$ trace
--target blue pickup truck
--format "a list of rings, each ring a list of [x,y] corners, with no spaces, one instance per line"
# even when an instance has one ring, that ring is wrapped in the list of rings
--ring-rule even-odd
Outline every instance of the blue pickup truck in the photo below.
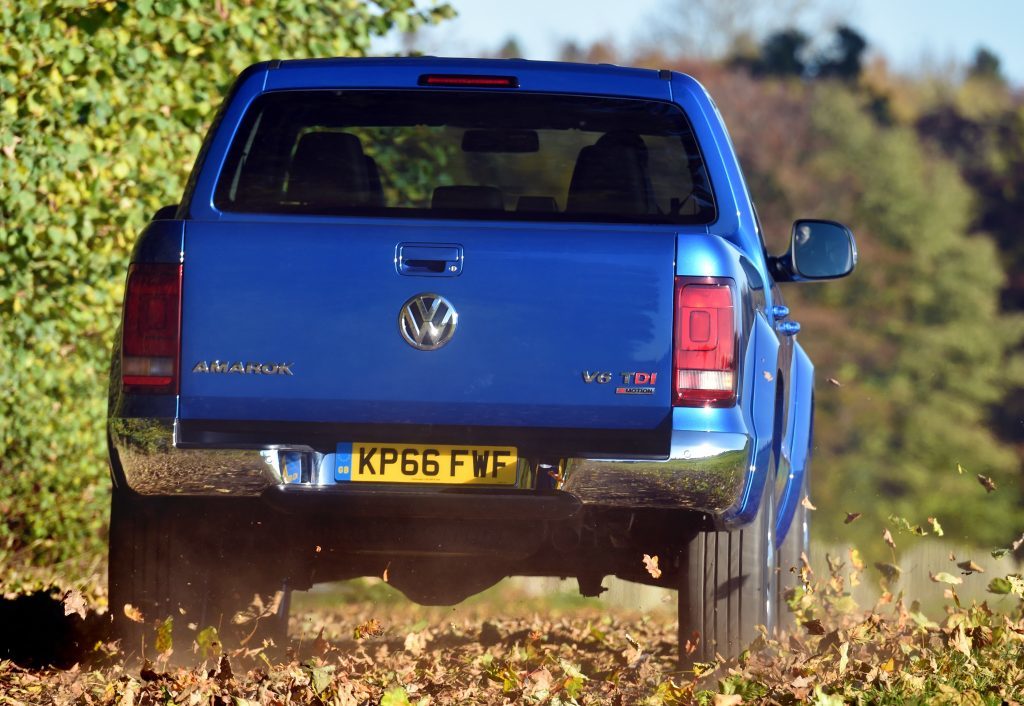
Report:
[[[838,278],[852,271],[857,257],[850,230],[833,221],[797,220],[788,252],[769,256],[730,138],[711,98],[695,79],[672,71],[512,60],[376,58],[275,61],[253,65],[238,78],[207,136],[180,203],[160,210],[139,237],[128,270],[124,310],[112,361],[108,432],[113,488],[110,545],[110,599],[126,635],[139,628],[121,616],[126,603],[150,621],[172,615],[179,626],[219,625],[223,640],[286,636],[289,591],[325,581],[381,575],[415,602],[450,605],[511,575],[573,577],[584,595],[598,595],[607,575],[678,589],[681,654],[685,660],[737,655],[763,624],[773,631],[782,620],[782,596],[807,545],[806,507],[814,400],[812,363],[798,343],[778,283]]]

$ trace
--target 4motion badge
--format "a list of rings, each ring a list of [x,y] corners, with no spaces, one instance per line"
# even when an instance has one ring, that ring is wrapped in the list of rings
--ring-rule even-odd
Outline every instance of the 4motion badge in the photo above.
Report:
[[[584,371],[582,375],[583,381],[588,384],[596,383],[601,385],[611,383],[617,376],[621,381],[621,385],[615,386],[615,394],[628,395],[653,395],[656,389],[655,385],[658,373],[638,372],[621,372],[616,376],[609,372],[598,372]]]

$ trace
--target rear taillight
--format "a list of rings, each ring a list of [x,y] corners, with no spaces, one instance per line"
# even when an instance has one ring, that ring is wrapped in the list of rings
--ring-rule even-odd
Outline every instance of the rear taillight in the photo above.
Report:
[[[130,266],[126,288],[121,358],[122,388],[125,392],[177,393],[178,380],[182,266],[178,264],[139,263]]]
[[[726,407],[736,403],[736,328],[732,280],[717,278],[677,278],[675,292],[674,380],[674,404],[678,406],[701,407]]]

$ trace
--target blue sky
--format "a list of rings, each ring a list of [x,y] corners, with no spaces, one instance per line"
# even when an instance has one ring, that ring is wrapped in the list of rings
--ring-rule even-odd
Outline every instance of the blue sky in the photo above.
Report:
[[[897,70],[912,70],[923,62],[939,68],[951,60],[966,63],[979,45],[987,46],[1001,58],[1004,72],[1016,85],[1024,84],[1024,0],[976,0],[967,4],[961,0],[820,0],[808,3],[817,17],[804,23],[807,30],[822,31],[823,17],[840,18],[866,35],[872,49],[885,55]],[[607,37],[626,50],[651,37],[652,30],[671,3],[667,0],[449,0],[461,16],[427,33],[423,38],[424,48],[435,54],[472,56],[496,48],[509,36],[517,37],[526,59],[555,59],[560,42],[569,38],[583,44]]]

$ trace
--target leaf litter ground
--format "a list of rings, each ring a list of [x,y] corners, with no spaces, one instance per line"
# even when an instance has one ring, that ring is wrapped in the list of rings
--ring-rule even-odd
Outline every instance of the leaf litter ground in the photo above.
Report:
[[[191,645],[177,644],[144,660],[124,656],[108,638],[104,593],[95,587],[7,594],[0,607],[0,704],[97,704],[119,706],[150,704],[385,704],[585,704],[892,703],[1017,703],[1024,700],[1024,622],[1017,604],[1008,612],[995,612],[984,603],[962,606],[953,585],[948,586],[946,614],[931,618],[887,589],[869,611],[855,606],[847,588],[860,580],[863,564],[853,552],[848,563],[830,559],[828,575],[817,579],[803,566],[804,587],[788,596],[795,628],[778,640],[760,638],[738,662],[702,664],[681,671],[675,657],[676,625],[668,604],[645,613],[610,608],[601,602],[524,596],[513,585],[452,609],[418,607],[401,600],[381,581],[348,583],[342,595],[308,594],[293,607],[288,646],[258,646],[222,654],[210,631],[198,631]],[[159,624],[154,623],[152,645],[159,642]]]

